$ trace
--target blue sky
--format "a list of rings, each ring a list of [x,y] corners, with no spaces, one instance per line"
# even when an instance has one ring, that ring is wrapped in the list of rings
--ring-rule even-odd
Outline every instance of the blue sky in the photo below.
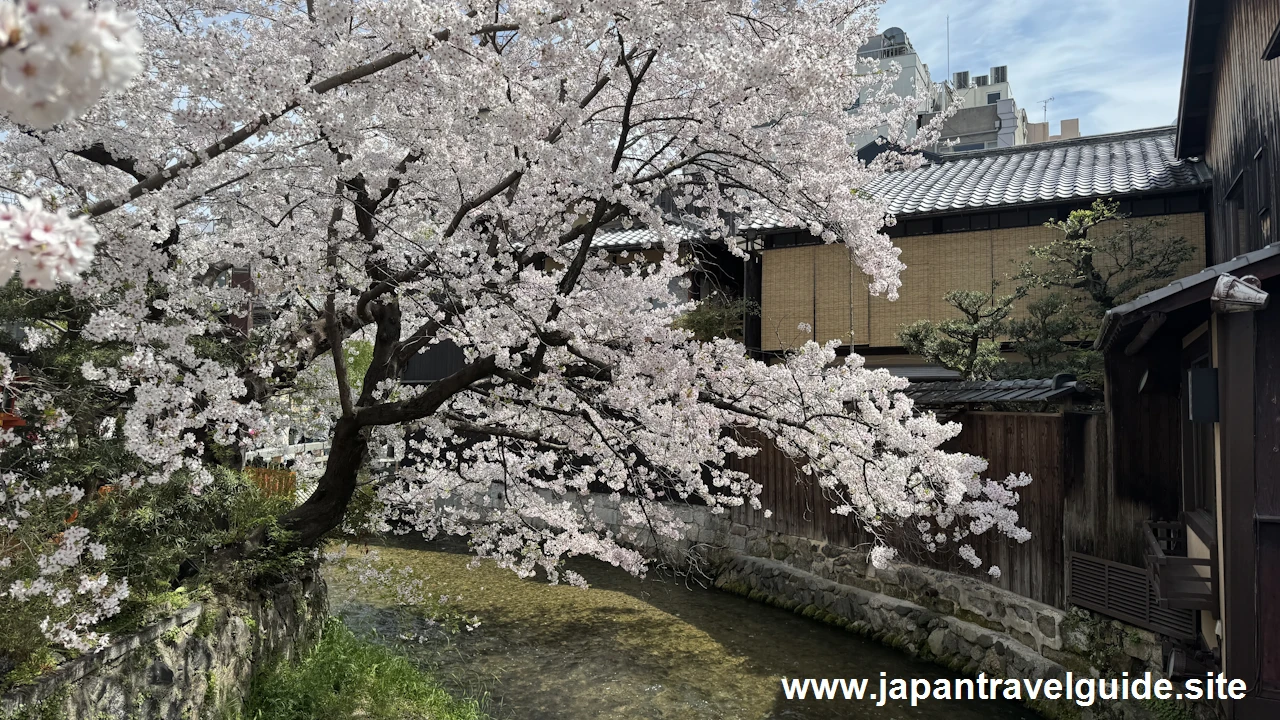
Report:
[[[1042,99],[1054,97],[1047,110],[1051,132],[1057,134],[1060,119],[1079,117],[1082,135],[1096,134],[1173,124],[1176,115],[1187,15],[1187,0],[887,0],[880,10],[881,30],[894,26],[903,28],[936,82],[947,77],[947,18],[950,14],[950,71],[970,71],[974,76],[985,74],[991,66],[1007,65],[1014,98],[1033,123],[1043,120]]]

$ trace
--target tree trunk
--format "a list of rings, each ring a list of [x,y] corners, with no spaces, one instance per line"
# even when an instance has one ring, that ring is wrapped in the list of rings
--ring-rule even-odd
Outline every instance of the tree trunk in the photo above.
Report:
[[[353,417],[342,417],[335,425],[329,455],[324,473],[311,496],[302,504],[282,517],[281,524],[284,528],[297,534],[290,544],[297,547],[313,546],[325,534],[340,524],[356,488],[358,475],[368,448],[367,438]]]

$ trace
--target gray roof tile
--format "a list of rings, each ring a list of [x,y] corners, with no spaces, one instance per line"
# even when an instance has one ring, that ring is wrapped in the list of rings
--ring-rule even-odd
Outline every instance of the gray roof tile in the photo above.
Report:
[[[626,229],[619,227],[612,228],[600,228],[592,242],[592,247],[601,248],[627,248],[653,246],[658,246],[661,240],[658,232],[642,227],[637,227]],[[672,229],[673,234],[682,241],[688,241],[697,238],[697,233],[686,228],[677,227]]]
[[[909,171],[888,174],[869,184],[867,191],[884,197],[894,215],[928,214],[1013,205],[1130,194],[1150,191],[1200,187],[1208,182],[1207,172],[1200,163],[1175,157],[1173,127],[1094,136],[1024,146],[948,154],[940,161]]]
[[[968,381],[914,382],[903,391],[920,405],[937,405],[1006,402],[1033,402],[1059,400],[1080,393],[1089,394],[1087,390],[1072,379],[1063,378],[1063,382],[1057,383],[1051,379]]]
[[[883,197],[894,215],[920,215],[1122,195],[1163,190],[1192,189],[1207,185],[1211,178],[1201,162],[1176,157],[1174,127],[1157,128],[1005,148],[946,154],[941,160],[910,171],[889,173],[872,182],[865,190]],[[740,231],[794,229],[796,224],[788,221],[776,210],[767,206],[755,209],[737,225]],[[598,233],[596,244],[601,247],[638,246],[646,231],[615,229]]]

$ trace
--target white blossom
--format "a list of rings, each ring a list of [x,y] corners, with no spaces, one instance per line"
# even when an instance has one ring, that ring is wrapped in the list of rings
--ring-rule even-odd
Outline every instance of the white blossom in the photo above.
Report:
[[[135,28],[135,15],[131,12],[118,12],[113,2],[102,2],[91,8],[84,0],[6,0],[0,3],[0,112],[19,124],[42,130],[71,120],[84,112],[107,92],[121,90],[140,69],[141,34]]]
[[[26,287],[51,290],[57,283],[76,281],[92,262],[98,237],[96,228],[84,217],[71,217],[64,212],[46,210],[41,201],[28,199],[17,205],[0,204],[0,281],[6,282],[16,270]],[[34,339],[29,350],[37,347],[43,339]]]

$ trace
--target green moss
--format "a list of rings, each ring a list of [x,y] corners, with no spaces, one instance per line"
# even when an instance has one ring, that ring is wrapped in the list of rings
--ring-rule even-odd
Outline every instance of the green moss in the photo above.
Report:
[[[1085,660],[1104,674],[1117,674],[1122,671],[1130,670],[1130,660],[1124,651],[1126,637],[1132,636],[1133,642],[1141,642],[1141,637],[1135,631],[1105,618],[1077,608],[1072,610],[1061,624],[1061,631],[1064,637],[1076,636],[1084,640]]]
[[[215,672],[211,670],[206,673],[206,689],[202,704],[205,718],[213,718],[218,706],[218,689],[217,676]]]
[[[29,656],[6,675],[0,682],[0,692],[14,686],[31,684],[44,674],[55,668],[58,660],[48,648],[43,648]]]
[[[1153,698],[1141,701],[1142,705],[1148,709],[1161,720],[1195,720],[1195,715],[1185,706],[1173,700]]]
[[[215,605],[211,603],[206,603],[202,608],[200,615],[193,632],[197,638],[207,638],[211,635],[217,624],[220,614],[220,609]]]
[[[1081,716],[1080,708],[1073,703],[1067,702],[1053,702],[1040,699],[1026,700],[1024,704],[1050,720],[1078,720]]]

